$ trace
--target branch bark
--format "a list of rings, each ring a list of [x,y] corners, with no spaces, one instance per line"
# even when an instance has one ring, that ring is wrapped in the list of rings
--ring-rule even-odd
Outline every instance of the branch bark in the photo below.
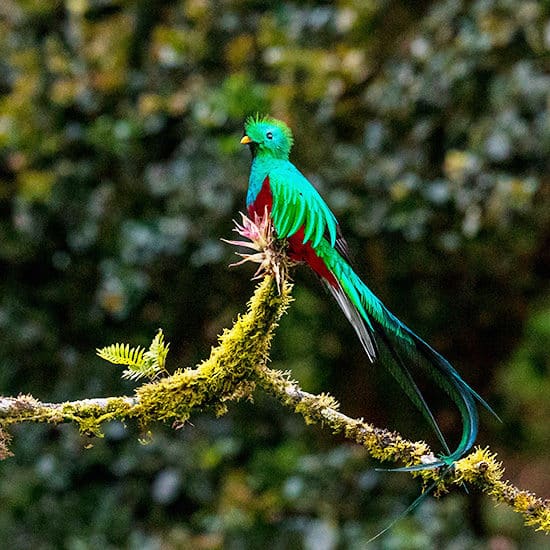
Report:
[[[194,411],[212,410],[219,416],[225,412],[229,401],[251,397],[255,388],[259,387],[273,396],[282,404],[301,414],[308,424],[319,424],[366,448],[373,457],[382,461],[402,462],[406,465],[428,462],[435,457],[425,442],[408,440],[396,432],[374,426],[361,419],[351,418],[340,412],[338,402],[328,394],[315,395],[304,391],[288,374],[267,367],[268,355],[273,335],[278,322],[291,301],[291,287],[285,280],[279,293],[274,279],[268,275],[258,286],[249,304],[247,313],[239,317],[231,329],[225,331],[208,359],[196,367],[177,371],[172,375],[137,387],[134,396],[97,398],[61,403],[44,403],[27,394],[16,397],[0,397],[0,457],[9,456],[8,444],[10,437],[6,430],[10,425],[26,422],[46,422],[51,423],[76,422],[83,433],[101,436],[101,424],[116,419],[135,419],[144,427],[156,421],[170,421],[176,426],[182,426]],[[415,476],[421,476],[425,482],[437,481],[437,492],[446,492],[449,487],[466,483],[491,497],[495,502],[507,504],[523,516],[525,524],[550,533],[550,499],[543,499],[529,492],[520,489],[503,479],[504,470],[496,455],[487,448],[476,448],[472,453],[455,463],[454,468],[443,475],[436,469],[410,473]]]

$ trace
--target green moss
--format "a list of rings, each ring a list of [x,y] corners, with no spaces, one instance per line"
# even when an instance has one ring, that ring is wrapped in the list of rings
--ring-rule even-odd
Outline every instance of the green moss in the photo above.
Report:
[[[254,369],[266,363],[274,331],[280,318],[290,303],[290,285],[285,284],[280,295],[272,277],[266,277],[258,287],[248,306],[247,314],[239,316],[231,330],[225,330],[220,337],[218,346],[212,349],[211,355],[196,368],[177,371],[174,375],[140,387],[136,392],[140,403],[135,414],[143,424],[158,420],[184,422],[194,409],[213,408],[217,415],[223,414],[227,410],[225,405],[219,404],[232,399],[239,399],[250,396],[254,386],[251,382],[246,382],[251,376]]]
[[[181,426],[195,410],[212,409],[217,416],[227,413],[227,401],[250,397],[255,387],[252,375],[253,369],[266,364],[274,331],[281,316],[289,305],[291,286],[285,283],[279,293],[272,277],[266,277],[258,286],[248,305],[247,313],[239,316],[231,330],[224,330],[217,347],[213,348],[210,357],[195,368],[177,370],[174,374],[143,385],[137,389],[135,399],[125,397],[69,402],[59,405],[42,404],[31,396],[21,395],[16,398],[8,398],[10,413],[0,420],[0,429],[22,422],[77,423],[82,433],[102,437],[101,424],[115,419],[136,418],[143,427],[155,421],[169,421]],[[0,442],[0,452],[6,445],[9,437],[7,433]],[[8,452],[5,448],[2,455],[6,456]]]
[[[506,481],[501,481],[504,471],[501,463],[496,460],[497,456],[487,448],[483,449],[478,447],[471,454],[457,462],[455,466],[456,482],[466,481],[477,486],[496,501],[510,505],[515,511],[523,515],[526,526],[534,526],[539,530],[550,532],[550,501],[544,501],[533,494],[526,491],[521,491]]]
[[[182,427],[194,411],[209,409],[218,417],[227,412],[229,401],[251,397],[257,383],[277,398],[282,403],[293,408],[309,424],[320,423],[365,447],[373,457],[381,461],[398,461],[408,465],[417,464],[422,458],[431,454],[428,446],[423,442],[408,441],[395,432],[376,428],[360,420],[350,418],[338,412],[339,403],[329,394],[313,395],[302,391],[287,373],[268,369],[266,365],[273,334],[279,320],[291,301],[290,292],[291,286],[285,283],[280,294],[272,277],[266,277],[258,287],[248,305],[247,313],[239,316],[231,330],[224,330],[217,347],[213,348],[210,357],[195,368],[177,370],[174,374],[143,385],[136,389],[136,398],[120,397],[78,401],[56,405],[43,404],[27,394],[5,399],[10,412],[0,419],[0,458],[10,455],[7,446],[10,436],[3,429],[12,424],[26,421],[58,423],[71,421],[77,423],[82,434],[102,437],[102,423],[115,419],[134,418],[144,427],[155,421],[171,421],[174,427]],[[436,469],[411,473],[423,478],[426,483],[436,479],[436,493],[446,492],[448,483],[459,484],[466,483],[476,485],[498,502],[505,502],[523,515],[526,524],[548,532],[550,528],[550,504],[525,491],[520,491],[507,482],[501,481],[503,470],[495,455],[487,449],[476,448],[471,454],[456,463],[453,471],[443,478]]]
[[[491,453],[488,448],[483,449],[477,446],[474,451],[467,456],[456,463],[455,468],[457,482],[465,481],[469,483],[476,483],[485,482],[494,483],[502,478],[503,473],[502,464],[496,461],[496,454]]]

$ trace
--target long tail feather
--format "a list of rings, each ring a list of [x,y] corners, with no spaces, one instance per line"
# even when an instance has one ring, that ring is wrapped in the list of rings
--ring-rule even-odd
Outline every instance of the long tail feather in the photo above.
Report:
[[[448,466],[463,456],[473,445],[477,436],[478,422],[476,400],[496,416],[491,408],[461,377],[447,360],[391,313],[360,279],[349,264],[326,240],[322,240],[319,246],[316,250],[338,282],[337,286],[325,283],[355,330],[370,360],[379,355],[411,400],[416,405],[433,428],[443,447],[445,453],[437,461],[396,469],[396,471],[421,470]],[[462,437],[456,449],[451,452],[435,419],[411,374],[412,368],[421,370],[444,390],[458,407],[462,421]]]
[[[374,363],[377,355],[375,341],[371,331],[362,318],[360,313],[346,294],[340,285],[333,286],[321,278],[321,280],[329,291],[333,296],[348,320],[356,331],[360,341],[370,361]]]
[[[408,368],[395,347],[391,343],[385,332],[379,329],[376,334],[383,340],[397,366],[397,370],[393,369],[393,362],[389,362],[388,366],[392,372],[393,376],[399,380],[403,375],[404,379],[401,383],[403,388],[411,400],[423,414],[428,422],[432,427],[444,449],[447,454],[450,454],[450,450],[441,430],[434,417],[420,390],[414,380]]]
[[[391,371],[413,403],[417,406],[434,430],[446,453],[450,453],[447,443],[434,417],[421,392],[401,357],[383,330],[375,323],[372,329],[365,323],[359,312],[350,299],[339,285],[335,287],[321,279],[329,291],[334,297],[356,332],[370,361],[375,362],[377,355],[384,353],[390,356],[390,360],[384,363]]]
[[[368,540],[365,544],[367,545],[369,544],[391,529],[396,523],[413,511],[430,495],[437,485],[438,481],[436,480],[427,487],[407,508],[406,510],[401,513],[395,518],[382,530]],[[445,475],[446,471],[445,470],[442,474],[443,477]]]

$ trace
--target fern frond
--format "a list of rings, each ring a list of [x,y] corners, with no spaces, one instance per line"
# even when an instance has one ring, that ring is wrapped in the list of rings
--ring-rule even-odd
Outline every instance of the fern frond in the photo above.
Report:
[[[146,377],[150,379],[153,379],[157,377],[156,371],[153,365],[145,364],[139,367],[132,366],[124,370],[122,374],[122,378],[127,380],[136,381],[141,378]]]
[[[123,344],[117,343],[106,347],[96,350],[98,356],[114,364],[119,364],[137,368],[144,366],[145,361],[144,357],[145,349],[139,346],[134,348],[130,348],[129,344]]]
[[[165,367],[166,359],[169,349],[169,344],[164,343],[164,335],[162,329],[159,329],[152,341],[148,350],[140,346],[131,348],[129,344],[122,344],[118,343],[96,350],[98,356],[114,364],[126,365],[128,368],[123,371],[122,378],[135,381],[141,378],[146,377],[150,379],[154,379],[164,374],[169,374]]]
[[[169,350],[169,344],[165,344],[164,339],[164,335],[162,329],[158,329],[158,331],[150,345],[149,350],[145,352],[144,357],[146,360],[150,360],[155,367],[155,370],[159,373],[163,371],[166,372],[165,364],[167,355]]]

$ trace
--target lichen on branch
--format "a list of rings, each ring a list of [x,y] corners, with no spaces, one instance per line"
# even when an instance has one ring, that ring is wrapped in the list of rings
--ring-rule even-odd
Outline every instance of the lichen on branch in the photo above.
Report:
[[[291,301],[291,287],[287,282],[279,293],[273,277],[266,277],[258,286],[248,305],[247,313],[239,316],[230,330],[225,330],[219,339],[218,345],[212,349],[210,357],[195,368],[179,369],[172,374],[142,385],[137,388],[134,396],[113,397],[81,400],[63,403],[44,403],[27,394],[16,397],[0,397],[0,433],[6,434],[0,440],[0,456],[9,456],[6,445],[10,441],[6,431],[10,425],[27,422],[44,422],[56,424],[71,422],[78,424],[80,431],[87,434],[101,436],[101,423],[117,419],[122,420],[135,419],[143,428],[155,421],[169,421],[181,426],[195,411],[209,409],[220,415],[227,411],[227,402],[251,396],[254,386],[252,371],[258,365],[263,365],[267,360],[272,339],[278,321]]]
[[[339,404],[330,396],[326,394],[314,395],[304,391],[296,382],[292,381],[289,374],[259,366],[256,370],[258,385],[284,404],[303,416],[307,424],[318,424],[329,429],[335,434],[339,434],[352,441],[365,447],[372,457],[382,461],[401,462],[408,466],[430,460],[433,454],[425,442],[407,440],[395,431],[376,427],[362,419],[351,418],[339,411]],[[421,476],[425,483],[435,482],[438,495],[447,492],[451,486],[459,487],[464,484],[474,487],[491,498],[496,503],[504,503],[522,515],[526,525],[534,527],[538,530],[550,533],[550,499],[543,499],[530,492],[519,489],[507,481],[502,480],[504,470],[496,455],[487,448],[476,447],[470,454],[455,463],[453,467],[442,476],[438,469],[432,469],[409,472],[414,476]]]
[[[336,400],[328,394],[315,395],[304,391],[288,374],[268,368],[267,363],[271,343],[277,323],[291,302],[291,285],[284,278],[279,291],[274,276],[267,276],[258,286],[249,304],[247,313],[238,317],[231,329],[224,331],[209,358],[194,368],[182,369],[138,387],[133,396],[98,398],[62,403],[43,403],[31,396],[0,397],[0,458],[10,457],[8,428],[14,424],[26,422],[46,422],[50,423],[75,422],[85,434],[101,436],[101,424],[116,419],[135,419],[144,427],[158,421],[167,421],[180,428],[194,412],[209,410],[219,415],[225,412],[230,401],[251,397],[255,387],[264,390],[285,406],[300,414],[308,424],[316,423],[366,448],[373,458],[383,461],[399,462],[409,465],[420,463],[434,457],[427,444],[408,440],[396,432],[374,426],[361,419],[351,418],[342,413]],[[442,494],[451,487],[466,484],[489,496],[494,502],[507,504],[523,516],[525,524],[550,533],[550,501],[518,488],[502,479],[504,471],[496,456],[488,449],[477,448],[443,474],[436,469],[410,473],[422,477],[425,483],[437,481],[437,491]]]

